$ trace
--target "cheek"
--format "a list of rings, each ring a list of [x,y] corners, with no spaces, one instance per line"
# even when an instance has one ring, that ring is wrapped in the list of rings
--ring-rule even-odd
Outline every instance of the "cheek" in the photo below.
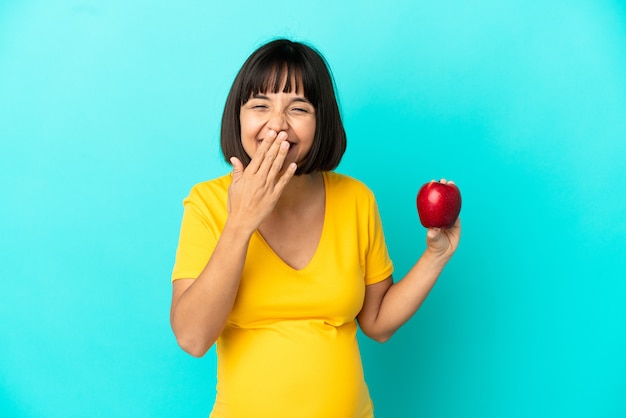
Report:
[[[248,117],[249,118],[241,118],[240,121],[240,130],[242,139],[244,139],[251,136],[256,136],[257,130],[258,132],[257,124],[254,124],[252,119]]]
[[[291,126],[297,131],[299,136],[301,140],[306,139],[311,140],[314,138],[316,131],[316,124],[315,120],[299,120],[295,121],[292,121]]]

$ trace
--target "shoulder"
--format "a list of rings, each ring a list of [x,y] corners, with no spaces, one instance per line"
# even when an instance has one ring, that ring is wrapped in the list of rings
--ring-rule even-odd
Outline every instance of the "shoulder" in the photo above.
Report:
[[[374,200],[374,195],[371,189],[362,181],[348,175],[335,172],[324,172],[324,177],[328,188],[333,194],[346,197],[369,200]]]
[[[211,207],[216,208],[214,207],[226,206],[228,191],[231,181],[231,175],[229,174],[223,176],[195,184],[191,189],[188,195],[184,198],[183,203],[186,206],[194,206],[204,211]]]
[[[372,193],[368,186],[360,180],[345,174],[334,172],[324,172],[324,176],[329,185],[338,188],[352,189],[356,191],[368,193]]]
[[[227,193],[232,179],[231,175],[227,174],[216,178],[195,184],[191,189],[185,200],[203,200]]]

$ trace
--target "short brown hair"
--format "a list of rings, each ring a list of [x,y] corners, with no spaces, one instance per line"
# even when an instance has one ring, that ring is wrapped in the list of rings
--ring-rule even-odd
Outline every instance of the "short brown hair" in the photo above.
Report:
[[[222,118],[221,133],[221,150],[227,162],[234,155],[247,167],[250,160],[241,143],[240,109],[253,94],[271,92],[278,93],[283,80],[287,80],[282,92],[302,89],[302,93],[315,108],[316,122],[316,129],[312,147],[302,163],[298,167],[296,174],[308,174],[318,171],[331,171],[338,166],[346,149],[347,141],[335,93],[334,83],[329,67],[324,58],[316,49],[305,44],[284,39],[276,39],[262,46],[250,55],[236,76],[226,101]],[[291,86],[293,80],[297,85]]]

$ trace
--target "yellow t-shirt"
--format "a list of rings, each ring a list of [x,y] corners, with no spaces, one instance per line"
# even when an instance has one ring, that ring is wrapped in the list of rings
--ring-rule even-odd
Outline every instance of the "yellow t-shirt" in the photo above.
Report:
[[[373,407],[365,381],[356,335],[357,327],[355,319],[362,307],[366,285],[384,280],[392,273],[393,267],[386,247],[380,218],[373,194],[364,184],[347,176],[332,172],[325,172],[326,208],[324,223],[319,245],[310,263],[300,271],[291,268],[276,255],[257,230],[251,239],[236,301],[225,328],[217,341],[218,371],[217,395],[211,418],[360,418],[373,417]],[[184,202],[185,208],[172,280],[197,277],[205,266],[218,240],[227,216],[226,204],[231,175],[195,185]]]

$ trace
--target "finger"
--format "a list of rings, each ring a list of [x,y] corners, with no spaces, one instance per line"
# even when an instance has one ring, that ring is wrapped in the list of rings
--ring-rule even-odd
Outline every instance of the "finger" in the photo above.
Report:
[[[269,130],[258,147],[248,166],[250,172],[255,173],[259,170],[265,158],[266,154],[275,141],[277,137],[277,132],[273,130]]]
[[[441,230],[438,228],[429,228],[427,231],[427,239],[431,242],[437,242],[441,237]]]
[[[284,172],[276,183],[275,189],[274,189],[276,193],[281,193],[284,188],[294,175],[297,169],[297,163],[291,163]]]
[[[265,154],[260,166],[258,172],[268,173],[275,162],[279,155],[281,150],[281,146],[285,146],[285,142],[288,148],[288,143],[286,143],[287,135],[285,131],[281,131],[273,142],[270,147]],[[282,162],[280,164],[282,167]],[[286,155],[286,152],[283,153]],[[284,161],[284,155],[283,158]]]
[[[237,181],[243,174],[244,167],[240,160],[236,157],[232,157],[231,156],[230,161],[233,167],[233,173],[232,175],[233,181]]]
[[[268,177],[274,178],[281,170],[283,166],[284,162],[289,150],[290,144],[286,141],[282,141],[279,146],[278,153],[272,164]]]

